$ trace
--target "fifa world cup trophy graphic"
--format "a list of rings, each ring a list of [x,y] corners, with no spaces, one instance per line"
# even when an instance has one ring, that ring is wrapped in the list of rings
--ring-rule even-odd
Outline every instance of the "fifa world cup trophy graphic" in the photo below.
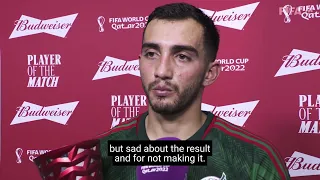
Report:
[[[99,140],[91,140],[87,141],[84,141],[73,145],[65,146],[61,148],[53,150],[37,157],[34,161],[38,168],[41,176],[43,180],[102,180],[102,169],[100,148],[99,144]]]
[[[284,22],[286,23],[290,23],[291,21],[290,16],[292,12],[293,8],[291,5],[285,5],[282,9],[283,12],[285,16]]]
[[[99,32],[104,32],[104,30],[103,26],[105,22],[105,18],[103,16],[99,16],[97,20],[99,25]]]
[[[17,160],[15,161],[19,164],[23,163],[22,162],[22,159],[21,159],[23,151],[21,148],[17,148],[16,151]]]

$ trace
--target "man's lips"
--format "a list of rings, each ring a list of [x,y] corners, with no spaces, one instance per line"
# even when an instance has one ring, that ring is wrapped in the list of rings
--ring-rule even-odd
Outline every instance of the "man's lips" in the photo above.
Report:
[[[165,86],[156,86],[156,87],[152,89],[152,90],[156,96],[161,97],[165,97],[170,95],[174,92],[173,89],[169,88],[171,87]]]
[[[155,86],[157,87],[153,88],[153,90],[160,91],[172,91],[172,89],[166,86]]]

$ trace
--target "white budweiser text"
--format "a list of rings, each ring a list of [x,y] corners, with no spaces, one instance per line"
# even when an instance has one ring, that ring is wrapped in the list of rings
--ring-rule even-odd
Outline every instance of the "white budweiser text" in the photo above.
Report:
[[[224,110],[226,111],[222,110],[216,110],[217,107],[213,107],[215,108],[211,112],[217,116],[222,117],[246,117],[250,115],[252,111],[246,111],[240,110],[240,111],[234,108],[231,109],[233,110]]]
[[[113,61],[101,61],[99,64],[100,68],[100,72],[118,71],[138,71],[139,69],[139,65],[128,65],[128,63],[126,60],[123,65],[113,65]]]
[[[45,110],[45,107],[43,107],[39,110],[31,110],[31,107],[29,106],[26,106],[22,107],[17,107],[18,117],[37,116],[67,116],[71,115],[73,111],[69,110],[62,110],[58,108],[57,108],[54,110]]]
[[[15,23],[16,27],[15,30],[17,31],[34,30],[38,30],[55,29],[66,29],[72,26],[72,23],[61,23],[57,21],[54,23],[43,23],[42,19],[39,23],[31,24],[33,23],[29,23],[29,20],[16,20]]]
[[[214,22],[227,21],[235,21],[246,20],[250,18],[251,16],[251,14],[247,13],[249,14],[234,14],[234,12],[231,13],[233,14],[227,15],[215,15],[217,11],[215,11],[211,17],[211,18]]]

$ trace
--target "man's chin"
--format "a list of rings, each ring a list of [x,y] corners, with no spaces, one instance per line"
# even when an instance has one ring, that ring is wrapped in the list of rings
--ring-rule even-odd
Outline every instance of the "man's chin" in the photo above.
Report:
[[[161,99],[163,98],[158,98],[160,99],[156,99],[151,102],[151,107],[156,111],[168,111],[170,109],[174,108],[172,104],[173,103],[171,103],[165,98]]]
[[[174,99],[173,97],[163,96],[165,97],[159,96],[152,96],[151,99],[151,103],[155,106],[160,107],[173,106],[174,104]]]
[[[152,107],[153,111],[159,114],[166,115],[173,114],[174,112],[172,108],[168,108],[168,107],[165,108],[161,107]]]
[[[176,105],[172,102],[165,102],[165,100],[163,101],[159,100],[162,102],[157,101],[159,102],[152,102],[151,107],[154,112],[165,115],[172,114],[176,113],[177,109]]]

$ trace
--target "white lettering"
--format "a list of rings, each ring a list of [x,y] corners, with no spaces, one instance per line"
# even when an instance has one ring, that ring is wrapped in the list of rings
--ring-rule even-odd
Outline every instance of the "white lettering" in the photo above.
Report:
[[[316,95],[316,99],[312,99],[312,95],[299,95],[299,107],[320,107],[320,95]],[[305,104],[306,103],[308,104]]]
[[[54,76],[56,77],[29,77],[29,80],[27,88],[28,87],[57,87],[59,79],[59,76]]]
[[[28,65],[61,65],[61,55],[59,54],[40,54],[39,56],[35,55],[28,55]]]
[[[123,122],[130,120],[132,118],[113,118],[111,126],[111,129],[115,127],[120,124],[120,121]]]
[[[299,133],[311,133],[316,134],[320,133],[318,130],[319,122],[317,121],[301,121],[301,127],[300,125]],[[310,124],[313,123],[312,125]]]
[[[117,95],[112,95],[111,98],[111,106],[147,106],[146,101],[146,96],[144,95],[123,95],[125,96]]]

